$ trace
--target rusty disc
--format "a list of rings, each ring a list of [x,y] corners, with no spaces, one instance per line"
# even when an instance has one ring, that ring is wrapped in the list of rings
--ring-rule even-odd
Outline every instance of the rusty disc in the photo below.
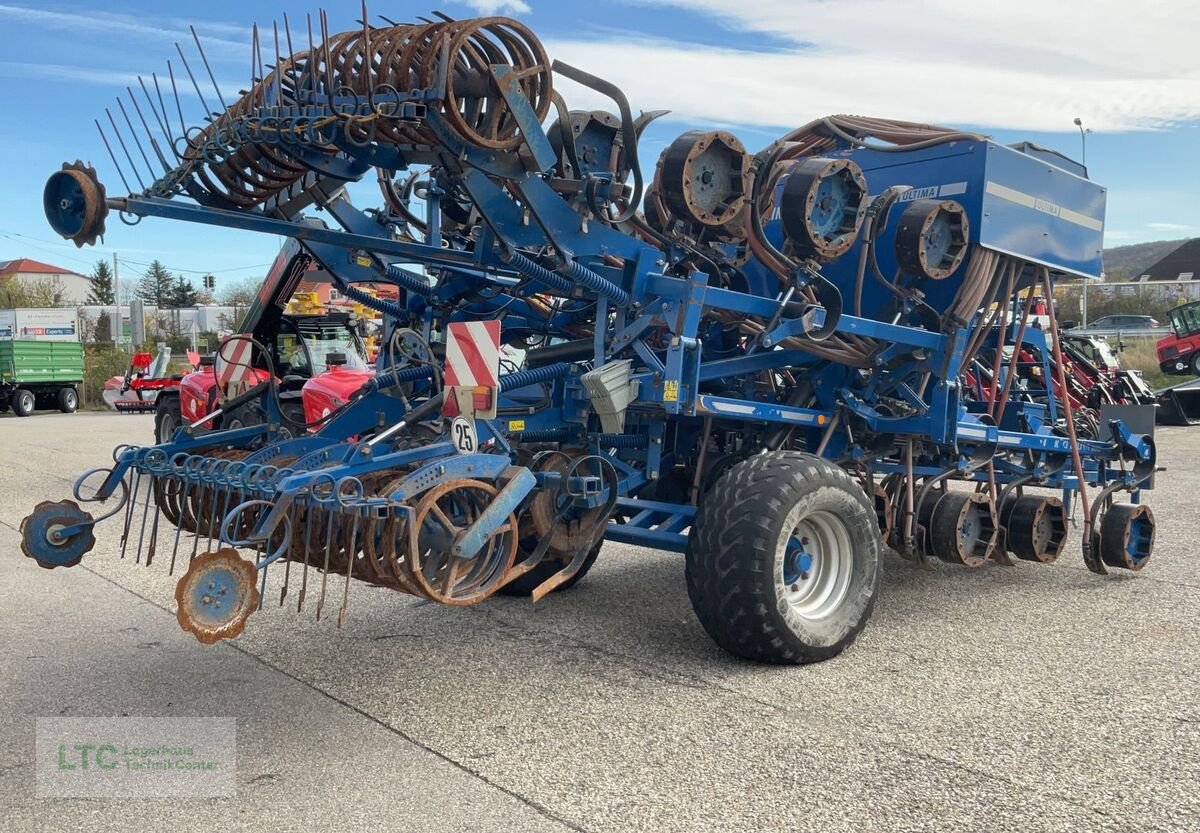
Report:
[[[220,550],[203,553],[192,560],[187,571],[176,585],[177,617],[182,629],[194,635],[200,643],[211,644],[222,639],[231,639],[242,633],[249,616],[259,607],[260,597],[257,585],[258,572],[253,564],[240,556],[236,550],[225,548]]]

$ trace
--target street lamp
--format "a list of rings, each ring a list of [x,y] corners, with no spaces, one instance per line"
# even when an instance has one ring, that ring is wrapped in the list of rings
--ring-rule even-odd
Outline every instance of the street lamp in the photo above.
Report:
[[[1093,131],[1089,128],[1084,128],[1082,121],[1080,117],[1074,117],[1074,125],[1078,127],[1081,135],[1081,144],[1082,156],[1081,163],[1086,169],[1086,135]]]

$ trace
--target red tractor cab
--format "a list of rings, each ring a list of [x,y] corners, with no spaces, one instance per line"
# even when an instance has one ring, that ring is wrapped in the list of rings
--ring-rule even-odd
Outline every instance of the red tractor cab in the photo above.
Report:
[[[1200,301],[1174,307],[1169,314],[1173,332],[1157,342],[1156,348],[1159,365],[1162,371],[1169,374],[1190,374],[1200,376]]]
[[[325,355],[325,371],[308,379],[302,387],[302,399],[305,422],[311,425],[329,417],[348,402],[375,375],[362,356],[352,352],[336,351]]]

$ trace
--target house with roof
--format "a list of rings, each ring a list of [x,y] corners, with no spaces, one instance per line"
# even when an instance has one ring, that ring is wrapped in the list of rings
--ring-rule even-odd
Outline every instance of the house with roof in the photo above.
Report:
[[[84,304],[91,287],[90,278],[67,269],[27,258],[19,258],[14,260],[0,261],[0,287],[11,281],[18,281],[28,287],[40,283],[47,283],[55,288],[57,296],[57,306],[69,307]]]

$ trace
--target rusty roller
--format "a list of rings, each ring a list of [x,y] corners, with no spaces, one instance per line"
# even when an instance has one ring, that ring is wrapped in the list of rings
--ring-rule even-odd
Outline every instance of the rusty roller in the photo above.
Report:
[[[1053,497],[1044,498],[1031,495],[1018,497],[1012,496],[1004,502],[1000,512],[1001,527],[1005,530],[1006,549],[1019,559],[1043,563],[1051,563],[1059,557],[1065,545],[1067,537],[1067,515],[1062,501]]]
[[[539,120],[547,116],[553,95],[549,57],[535,35],[519,22],[501,16],[460,21],[400,25],[374,30],[357,30],[333,35],[312,49],[293,54],[236,101],[210,125],[189,138],[179,176],[221,202],[241,208],[256,207],[300,180],[310,170],[288,153],[288,143],[331,147],[337,130],[351,141],[434,146],[440,142],[431,129],[418,121],[400,120],[393,106],[383,101],[384,94],[435,88],[443,56],[447,59],[446,85],[439,109],[452,130],[468,145],[510,152],[522,142],[517,123],[492,76],[491,65],[508,65]],[[278,92],[285,107],[299,104],[303,93],[314,89],[374,105],[371,113],[334,113],[296,119],[257,118],[250,130],[245,122],[259,116]]]
[[[992,513],[990,499],[984,493],[948,492],[942,494],[932,493],[922,503],[917,515],[925,532],[924,554],[932,555],[945,562],[973,567],[979,567],[986,563],[994,550],[998,537],[997,519]]]
[[[656,190],[668,210],[675,216],[689,223],[709,227],[721,227],[739,218],[745,201],[745,176],[747,156],[744,146],[736,137],[725,131],[690,131],[677,138],[664,152],[658,173]]]

